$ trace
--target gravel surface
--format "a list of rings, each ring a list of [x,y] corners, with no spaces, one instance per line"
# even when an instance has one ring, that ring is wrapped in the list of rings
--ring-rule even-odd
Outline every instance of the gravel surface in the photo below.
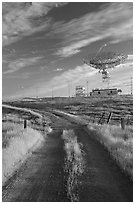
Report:
[[[133,188],[132,183],[127,176],[123,174],[111,158],[108,152],[93,138],[96,133],[90,130],[89,134],[85,131],[85,127],[76,124],[66,119],[60,117],[51,115],[51,118],[53,131],[49,134],[42,144],[42,146],[34,151],[30,157],[25,162],[22,166],[6,184],[3,188],[3,202],[48,202],[52,202],[56,201],[59,202],[78,201],[83,202],[131,202],[133,199]],[[63,130],[73,134],[69,144],[65,142],[62,136],[63,134]],[[67,156],[65,145],[71,145],[70,157]],[[82,154],[79,156],[75,155],[77,151]],[[81,150],[74,149],[79,147]]]

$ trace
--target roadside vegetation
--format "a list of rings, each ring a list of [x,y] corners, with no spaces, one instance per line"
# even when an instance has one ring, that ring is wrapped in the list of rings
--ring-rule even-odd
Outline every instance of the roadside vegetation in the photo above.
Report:
[[[31,152],[31,148],[33,148],[35,144],[37,148],[41,141],[43,141],[43,136],[37,131],[30,128],[25,129],[27,130],[22,130],[21,126],[20,129],[18,124],[16,128],[15,124],[13,128],[13,129],[8,132],[7,133],[6,137],[8,141],[8,145],[6,145],[6,147],[2,149],[2,183],[4,184],[6,181],[13,173],[18,167],[19,163],[23,161],[23,160],[27,158],[28,154],[29,153]],[[17,131],[16,129],[17,128]]]
[[[88,127],[89,129],[94,128],[98,134],[95,134],[96,138],[97,139],[101,142],[100,143],[104,145],[107,149],[112,157],[114,158],[116,162],[124,172],[126,172],[132,179],[133,177],[133,127],[131,126],[126,126],[125,130],[122,130],[120,126],[112,125],[105,125],[89,124]]]
[[[2,184],[4,185],[5,183],[13,174],[19,167],[24,160],[31,154],[34,149],[40,146],[46,136],[46,133],[51,131],[50,127],[48,126],[47,126],[43,128],[42,123],[40,123],[40,119],[36,118],[36,122],[35,120],[29,121],[27,121],[27,128],[24,129],[24,118],[21,118],[19,114],[14,114],[14,110],[13,113],[7,113],[8,111],[7,110],[3,112],[2,119]],[[35,126],[35,129],[32,128]],[[32,123],[36,123],[35,125]]]
[[[76,202],[79,201],[79,197],[76,186],[78,186],[78,177],[83,174],[85,168],[85,164],[83,156],[84,156],[84,153],[82,149],[82,144],[77,142],[77,137],[72,129],[68,130],[63,130],[62,138],[64,141],[64,149],[66,153],[66,157],[65,162],[64,171],[68,173],[67,186],[67,193],[69,197],[72,202]]]
[[[115,160],[117,164],[121,169],[123,171],[131,177],[132,180],[133,178],[133,126],[126,126],[124,130],[119,126],[117,125],[90,123],[82,117],[80,116],[75,116],[68,113],[65,113],[61,111],[57,111],[62,117],[62,115],[66,118],[81,125],[87,126],[88,130],[92,130],[94,134],[94,139],[98,140],[108,151],[109,152],[111,157]]]
[[[81,125],[85,125],[89,124],[88,126],[91,130],[92,126],[96,133],[95,134],[96,139],[107,148],[111,156],[115,159],[117,163],[121,168],[122,170],[132,177],[133,177],[133,95],[119,95],[116,97],[95,97],[75,98],[77,97],[65,98],[60,97],[52,98],[45,98],[35,99],[35,101],[28,101],[26,100],[22,101],[8,102],[7,104],[13,105],[19,107],[25,107],[41,111],[51,112],[57,114],[61,116],[64,115],[64,117],[69,118],[74,121]],[[120,126],[121,118],[124,118],[126,127],[123,131]],[[110,113],[112,114],[108,126],[107,121]]]
[[[34,100],[32,99],[30,100],[26,99],[18,101],[7,102],[7,105],[8,104],[19,107],[26,108],[41,110],[46,111],[54,109],[61,110],[67,113],[68,113],[86,118],[89,122],[93,122],[93,121],[98,123],[99,120],[102,116],[104,112],[105,114],[103,119],[101,122],[105,124],[107,120],[110,113],[111,112],[112,114],[110,123],[112,124],[110,125],[119,125],[121,116],[122,117],[124,117],[127,125],[132,125],[133,123],[133,95],[116,95],[118,96],[90,97],[68,97],[38,98]]]

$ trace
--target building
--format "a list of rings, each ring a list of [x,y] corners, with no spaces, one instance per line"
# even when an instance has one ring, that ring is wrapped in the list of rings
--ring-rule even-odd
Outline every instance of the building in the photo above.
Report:
[[[121,89],[113,88],[109,88],[107,89],[93,89],[91,93],[90,91],[90,96],[100,96],[115,95],[119,95],[117,94],[123,91]]]
[[[84,97],[85,95],[85,88],[82,86],[76,86],[76,97]]]

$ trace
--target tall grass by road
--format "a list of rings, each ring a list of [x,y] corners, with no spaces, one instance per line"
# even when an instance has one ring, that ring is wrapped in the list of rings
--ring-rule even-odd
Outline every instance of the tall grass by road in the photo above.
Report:
[[[79,201],[79,194],[77,190],[77,186],[79,185],[78,178],[79,176],[83,174],[85,168],[85,164],[83,156],[84,156],[84,153],[82,149],[82,144],[77,142],[77,137],[72,129],[70,130],[63,130],[62,138],[64,141],[64,147],[66,154],[65,164],[64,169],[67,174],[68,174],[67,183],[67,192],[68,196],[72,202],[76,202]]]
[[[59,111],[60,115],[62,115],[66,118],[70,119],[72,121],[76,122],[76,123],[81,125],[85,125],[90,129],[95,132],[94,136],[100,143],[106,147],[106,148],[110,153],[111,157],[113,157],[122,170],[132,177],[133,177],[133,126],[126,126],[125,130],[122,130],[120,126],[114,125],[110,125],[104,124],[104,125],[93,123],[86,123],[89,121],[86,121],[83,117],[79,116],[75,116],[71,114],[62,112],[63,111]]]
[[[24,129],[23,119],[17,114],[7,114],[3,113],[2,124],[2,184],[4,185],[7,180],[13,175],[14,171],[18,169],[21,164],[21,162],[25,160],[32,151],[40,145],[46,136],[47,133],[51,131],[51,129],[47,124],[44,128],[42,125],[42,122],[37,119],[40,124],[38,124],[38,132],[37,129],[37,125],[31,124],[29,120],[28,125],[26,129]],[[36,129],[34,128],[33,130],[32,126],[36,127]],[[42,130],[43,134],[41,132]]]
[[[96,125],[91,124],[87,127],[91,129],[92,125],[96,130],[96,132],[99,134],[95,134],[95,135],[100,142],[102,144],[107,148],[111,155],[116,161],[117,163],[121,168],[121,169],[133,178],[133,127],[131,126],[127,126],[123,131],[119,126],[113,125],[100,125],[94,124]]]
[[[33,146],[37,145],[36,146],[40,144],[41,141],[43,141],[43,137],[39,132],[28,127],[28,128],[24,130],[20,124],[20,128],[18,124],[17,125],[16,127],[14,123],[14,125],[10,131],[6,133],[4,140],[5,141],[7,142],[8,140],[8,145],[2,149],[2,183],[4,184],[13,173],[18,167],[18,164],[22,161],[28,156],[28,152],[30,152],[30,149],[34,147]],[[9,127],[9,124],[7,124],[7,127]]]
[[[88,131],[90,128],[93,132],[96,140],[97,139],[102,145],[104,145],[110,154],[110,156],[114,158],[122,170],[132,177],[133,177],[133,126],[126,126],[125,130],[122,130],[120,126],[114,125],[110,125],[104,124],[104,125],[93,123],[87,123],[89,122],[83,118],[85,117],[78,115],[80,116],[71,115],[73,114],[66,113],[62,111],[55,111],[55,112],[64,117],[78,124],[79,125],[84,125],[88,127]]]

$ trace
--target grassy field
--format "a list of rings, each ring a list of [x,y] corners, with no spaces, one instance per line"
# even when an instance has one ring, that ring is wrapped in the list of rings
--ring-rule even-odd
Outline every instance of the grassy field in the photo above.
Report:
[[[40,111],[52,111],[56,109],[63,111],[66,113],[72,114],[72,116],[77,116],[73,118],[78,121],[81,125],[81,122],[88,124],[88,128],[94,128],[97,134],[95,134],[96,139],[106,147],[110,153],[111,156],[115,159],[117,163],[128,175],[133,176],[133,95],[117,95],[119,96],[100,97],[72,98],[42,98],[38,99],[38,98],[33,101],[22,100],[20,101],[8,102],[8,104],[15,106],[28,108]],[[121,122],[121,118],[124,118],[125,122],[125,128],[123,131],[120,126]],[[108,125],[107,120],[111,111],[112,115]],[[104,112],[104,117],[103,115]]]
[[[99,141],[108,151],[110,154],[110,155],[116,162],[121,169],[123,171],[128,175],[129,175],[132,180],[133,178],[133,126],[129,125],[124,127],[126,128],[124,129],[122,129],[120,125],[111,125],[105,124],[89,123],[84,117],[71,115],[68,113],[65,114],[61,112],[60,111],[59,115],[64,115],[65,118],[70,119],[71,117],[71,121],[75,122],[76,120],[76,123],[82,125],[86,128],[87,125],[88,133],[89,133],[89,130],[92,130],[92,133],[90,132],[93,136],[93,139],[95,139]]]
[[[42,142],[45,139],[46,133],[50,131],[50,130],[49,126],[43,127],[41,119],[40,119],[36,117],[31,115],[31,120],[27,121],[27,127],[28,128],[24,129],[24,114],[25,116],[25,113],[28,118],[28,113],[20,112],[20,111],[3,108],[2,123],[2,183],[3,185],[14,172],[18,168],[22,161],[26,159],[33,149],[38,147]],[[44,134],[41,133],[43,132]]]
[[[79,116],[69,115],[71,114],[65,114],[67,115],[63,117],[69,118],[73,118],[70,120],[75,121],[78,123],[78,124],[87,126],[89,133],[89,130],[92,130],[94,134],[93,133],[93,138],[97,140],[107,149],[110,154],[110,155],[116,162],[121,169],[123,171],[128,175],[129,175],[132,180],[133,178],[133,127],[134,126],[130,125],[125,126],[125,129],[122,129],[120,125],[100,124],[95,123],[91,123],[83,117]],[[62,115],[61,111],[60,114],[61,115]]]
[[[125,122],[128,126],[133,124],[133,96],[131,95],[117,95],[119,96],[98,97],[72,98],[59,98],[45,98],[35,99],[35,101],[20,101],[8,102],[8,104],[15,105],[15,106],[31,108],[40,110],[57,109],[62,110],[68,113],[70,113],[76,115],[80,115],[85,118],[90,122],[94,122],[97,123],[100,121],[101,124],[107,123],[106,122],[111,111],[112,114],[110,122],[110,124],[114,125],[118,125],[120,123],[121,117],[125,117]],[[104,115],[101,121],[100,120],[103,114],[105,114]]]
[[[105,125],[89,124],[88,127],[89,129],[93,128],[96,132],[95,136],[97,140],[107,148],[110,154],[123,171],[127,173],[132,179],[133,177],[133,127],[131,126],[127,126],[123,131],[119,126],[113,125]]]
[[[40,140],[40,143],[43,139],[43,137],[40,132],[37,131],[30,128],[25,129],[27,130],[22,129],[22,126],[17,124],[16,126],[15,123],[12,127],[11,124],[7,123],[3,124],[6,126],[6,124],[8,128],[10,127],[10,131],[9,129],[7,129],[6,135],[5,133],[3,137],[3,141],[2,158],[2,183],[4,184],[6,181],[13,173],[18,167],[18,164],[22,161],[27,158],[28,154],[28,151],[30,154],[30,149],[33,148],[34,145],[38,146]],[[7,128],[3,129],[6,130],[6,129]]]
[[[57,115],[62,116],[65,118],[77,123],[78,124],[83,125],[84,128],[93,135],[93,139],[95,139],[99,141],[108,151],[110,154],[110,155],[116,162],[121,169],[123,171],[128,175],[129,175],[132,180],[133,176],[133,126],[125,126],[125,129],[122,129],[120,125],[113,125],[103,124],[91,123],[79,115],[80,116],[76,116],[68,113],[65,113],[61,111],[56,111],[53,113],[57,113]],[[92,130],[92,132],[88,131],[91,130]]]

